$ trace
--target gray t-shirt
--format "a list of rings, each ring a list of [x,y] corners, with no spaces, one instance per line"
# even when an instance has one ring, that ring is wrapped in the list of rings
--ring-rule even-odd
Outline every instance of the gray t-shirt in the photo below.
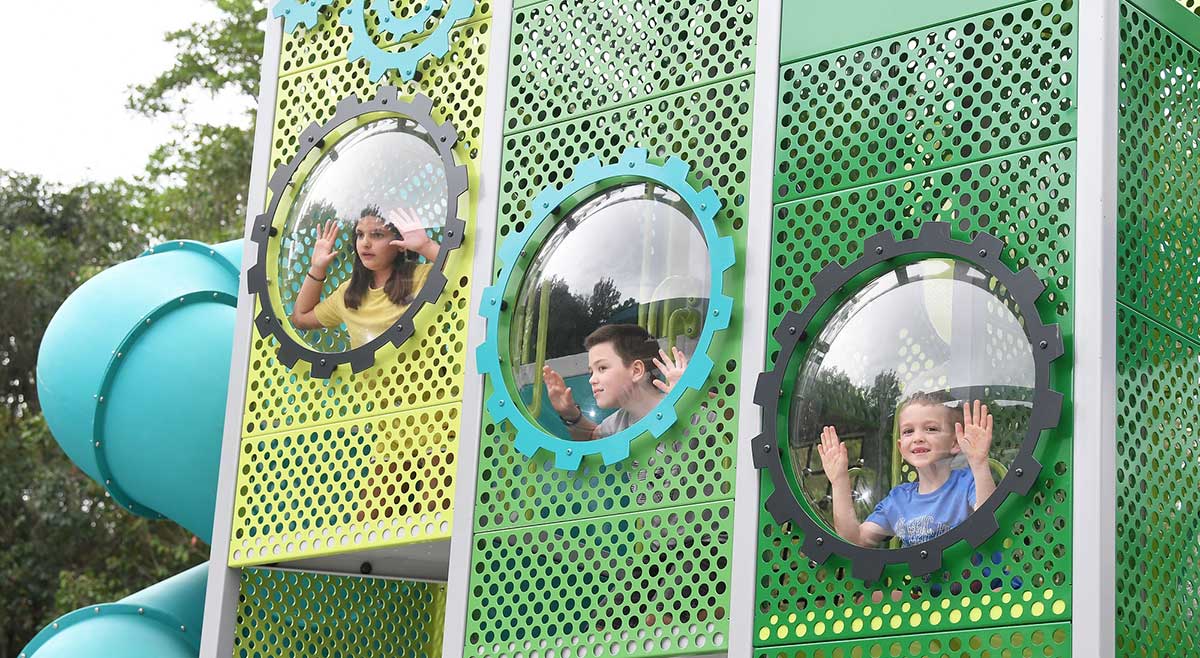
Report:
[[[613,435],[629,427],[637,421],[624,409],[619,409],[607,417],[599,424],[594,433],[594,438],[602,438]]]

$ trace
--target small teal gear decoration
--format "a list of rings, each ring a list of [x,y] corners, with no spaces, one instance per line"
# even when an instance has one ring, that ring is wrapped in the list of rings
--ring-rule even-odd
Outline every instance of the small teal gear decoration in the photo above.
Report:
[[[276,18],[284,18],[284,31],[293,32],[301,23],[307,29],[313,29],[317,23],[319,11],[333,2],[333,0],[310,0],[303,4],[297,0],[277,0],[272,9],[272,15]]]
[[[397,70],[403,80],[410,80],[414,77],[418,63],[427,56],[442,58],[449,50],[450,31],[458,24],[472,17],[476,8],[476,0],[452,0],[441,20],[429,35],[406,51],[392,52],[384,50],[373,42],[366,26],[366,0],[352,0],[350,5],[339,14],[341,22],[351,30],[353,37],[347,51],[347,60],[352,62],[365,57],[370,64],[369,79],[375,83],[389,70]],[[443,0],[434,0],[412,17],[402,20],[395,17],[388,8],[386,0],[372,0],[371,10],[380,16],[381,28],[398,40],[407,35],[419,32],[434,10],[431,6],[443,4]]]
[[[628,148],[615,164],[604,166],[596,157],[576,165],[574,176],[561,187],[544,189],[533,201],[531,217],[522,231],[510,235],[498,249],[498,260],[503,266],[495,284],[483,290],[480,314],[488,321],[484,341],[477,349],[477,368],[493,383],[493,392],[486,402],[487,410],[497,422],[506,421],[515,429],[515,449],[531,458],[540,447],[554,454],[554,465],[565,470],[577,470],[583,456],[599,454],[607,466],[628,458],[630,443],[647,431],[658,438],[677,421],[675,406],[687,388],[701,391],[714,365],[708,353],[715,332],[728,328],[734,300],[723,291],[724,272],[736,262],[733,238],[719,236],[714,220],[722,202],[710,186],[697,192],[686,180],[692,168],[681,159],[672,156],[663,166],[648,162],[646,148]],[[560,438],[541,429],[521,409],[520,399],[509,390],[502,366],[499,330],[500,313],[509,306],[504,302],[521,279],[513,276],[520,259],[522,272],[539,245],[529,245],[544,223],[562,219],[557,212],[564,202],[590,188],[599,189],[603,184],[621,180],[637,180],[657,183],[677,193],[690,208],[702,231],[710,258],[710,298],[708,312],[695,352],[677,385],[664,398],[653,411],[626,429],[611,436],[591,441],[573,441]]]

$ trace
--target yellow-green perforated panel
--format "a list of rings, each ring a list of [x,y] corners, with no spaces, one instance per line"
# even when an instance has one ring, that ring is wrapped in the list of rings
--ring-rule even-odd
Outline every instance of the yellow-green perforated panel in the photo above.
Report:
[[[234,638],[234,656],[241,658],[289,658],[301,656],[352,658],[441,658],[445,601],[445,585],[257,569],[246,569],[241,574],[241,583]]]
[[[468,222],[462,246],[450,254],[445,267],[447,285],[438,302],[424,307],[417,317],[414,335],[398,348],[385,346],[376,353],[375,366],[357,374],[341,368],[329,380],[311,379],[302,363],[292,371],[275,361],[275,340],[253,331],[244,415],[234,536],[229,549],[231,565],[245,565],[448,538],[453,510],[453,468],[463,387],[475,227],[490,21],[488,3],[481,3],[474,18],[450,31],[450,51],[443,59],[422,59],[415,80],[405,83],[391,73],[377,84],[370,83],[366,59],[348,63],[343,56],[350,35],[331,12],[347,4],[341,1],[324,10],[316,29],[285,36],[271,151],[272,168],[279,167],[298,153],[300,133],[311,123],[330,120],[339,101],[351,95],[369,100],[381,85],[398,86],[402,97],[420,93],[432,98],[434,118],[453,121],[461,137],[454,154],[468,168],[469,190],[460,200],[460,216]],[[298,445],[322,464],[296,464]],[[414,2],[394,3],[397,15],[409,15]],[[360,450],[354,458],[344,456],[348,441]],[[400,441],[396,449],[380,438],[384,435]],[[403,443],[420,432],[419,444]],[[383,464],[387,472],[373,472]]]
[[[448,536],[452,530],[451,505],[459,429],[459,404],[450,404],[330,424],[305,430],[243,440],[238,477],[238,504],[234,512],[229,562],[234,565],[286,560],[361,549],[370,546]]]
[[[334,62],[344,62],[354,32],[339,20],[340,13],[351,4],[351,0],[335,0],[319,11],[319,20],[312,30],[300,26],[293,33],[285,34],[281,51],[280,74],[285,75],[307,68],[319,67]],[[440,22],[452,2],[446,0],[442,9],[434,12],[427,21],[423,33],[406,35],[399,43],[395,37],[379,30],[379,21],[374,12],[368,11],[368,28],[372,42],[381,48],[394,52],[407,50],[424,39]],[[426,2],[410,0],[389,0],[388,4],[394,16],[401,21],[410,18]],[[476,0],[476,10],[471,18],[459,24],[459,29],[470,23],[490,21],[492,3],[488,0]],[[422,67],[418,67],[418,79],[430,72],[423,69],[432,63],[427,59]],[[455,46],[455,38],[451,38],[451,52]],[[373,2],[366,2],[369,8]]]

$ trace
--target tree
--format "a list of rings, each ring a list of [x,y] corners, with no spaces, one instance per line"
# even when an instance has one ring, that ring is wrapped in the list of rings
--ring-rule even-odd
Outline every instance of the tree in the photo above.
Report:
[[[0,528],[0,586],[7,596],[0,614],[0,655],[15,655],[39,630],[63,613],[92,603],[114,601],[204,560],[209,552],[204,544],[174,523],[137,518],[114,504],[104,491],[71,463],[49,434],[36,397],[35,364],[42,333],[62,301],[91,275],[135,256],[154,242],[170,238],[191,238],[214,242],[238,237],[242,232],[252,147],[251,131],[262,39],[257,27],[266,14],[249,0],[213,0],[222,14],[215,20],[166,35],[179,50],[173,67],[149,83],[132,89],[128,107],[148,115],[173,115],[180,121],[175,139],[152,154],[144,174],[133,179],[64,187],[31,175],[0,171],[0,297],[0,370],[5,404],[0,407],[0,514],[6,521]],[[241,126],[187,125],[185,111],[197,89],[215,94],[225,89],[243,95],[248,109]]]

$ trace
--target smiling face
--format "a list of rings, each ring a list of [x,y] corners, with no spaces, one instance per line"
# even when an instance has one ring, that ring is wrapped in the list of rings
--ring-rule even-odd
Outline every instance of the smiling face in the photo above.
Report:
[[[645,386],[649,374],[641,360],[635,360],[628,364],[623,361],[611,342],[601,342],[588,349],[589,372],[592,374],[589,380],[596,403],[600,408],[609,409],[626,406],[639,387]]]
[[[355,229],[355,244],[356,252],[363,265],[373,272],[392,268],[400,249],[389,243],[397,238],[393,230],[378,217],[368,215],[359,220]]]
[[[902,457],[905,462],[916,468],[933,464],[951,458],[960,451],[955,435],[954,425],[957,419],[953,409],[941,404],[911,403],[900,410],[898,422],[899,437],[898,442]]]

